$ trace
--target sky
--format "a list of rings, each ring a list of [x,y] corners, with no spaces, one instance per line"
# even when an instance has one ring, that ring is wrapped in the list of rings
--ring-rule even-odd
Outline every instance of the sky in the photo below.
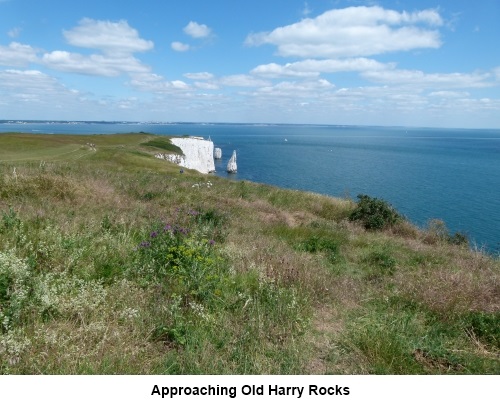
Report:
[[[0,0],[0,119],[89,120],[129,121],[275,123],[479,128],[500,128],[500,0],[439,0],[283,0],[181,0],[87,0],[80,2],[64,0]]]

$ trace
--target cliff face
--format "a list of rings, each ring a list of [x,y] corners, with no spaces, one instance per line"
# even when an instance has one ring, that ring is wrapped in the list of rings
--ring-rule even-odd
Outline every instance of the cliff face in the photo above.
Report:
[[[194,138],[184,138],[172,138],[171,142],[182,149],[185,158],[180,158],[178,164],[186,168],[196,170],[202,173],[209,173],[215,171],[214,156],[214,145],[212,141]]]

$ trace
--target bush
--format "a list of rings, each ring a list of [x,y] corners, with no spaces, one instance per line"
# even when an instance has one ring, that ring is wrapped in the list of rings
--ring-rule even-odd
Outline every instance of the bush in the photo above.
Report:
[[[453,245],[462,246],[468,246],[469,244],[468,238],[466,234],[462,232],[456,232],[455,234],[451,234],[448,229],[444,221],[439,219],[431,219],[428,224],[428,230],[427,235],[424,240],[428,243],[446,242]]]
[[[371,229],[376,230],[383,229],[395,224],[402,219],[401,215],[388,203],[386,201],[360,194],[358,197],[359,201],[356,207],[349,217],[349,221],[356,221],[362,223],[365,229]]]

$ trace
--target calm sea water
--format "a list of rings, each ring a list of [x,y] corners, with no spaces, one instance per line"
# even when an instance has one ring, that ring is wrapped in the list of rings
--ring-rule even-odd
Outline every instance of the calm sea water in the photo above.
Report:
[[[16,124],[0,123],[0,132],[13,131],[51,133],[93,134],[143,131],[163,135],[191,135],[210,136],[216,147],[222,147],[223,159],[216,162],[217,175],[275,185],[287,188],[311,191],[334,196],[349,196],[354,198],[360,193],[385,199],[417,225],[425,226],[431,218],[443,219],[451,232],[461,231],[467,234],[474,245],[496,254],[500,249],[500,130],[430,129],[381,127],[217,124],[77,123],[36,123]],[[233,149],[237,151],[238,174],[228,176],[224,170]]]

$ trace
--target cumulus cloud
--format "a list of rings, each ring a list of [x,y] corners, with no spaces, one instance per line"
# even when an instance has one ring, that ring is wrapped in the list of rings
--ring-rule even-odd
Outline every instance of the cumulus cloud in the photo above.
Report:
[[[149,67],[133,56],[133,53],[146,51],[153,48],[153,43],[140,38],[138,32],[125,21],[112,22],[108,21],[99,21],[86,18],[81,20],[75,28],[63,32],[68,43],[72,45],[87,48],[96,49],[102,53],[86,55],[77,53],[58,50],[45,53],[39,62],[45,66],[55,70],[80,74],[109,77],[118,76],[122,74],[145,73],[151,71]]]
[[[388,10],[377,6],[372,7],[353,7],[329,10],[315,18],[306,18],[297,23],[277,28],[270,32],[265,32],[250,34],[246,39],[245,43],[250,46],[259,46],[265,44],[271,44],[277,46],[279,55],[287,57],[322,58],[331,58],[365,56],[423,48],[438,48],[441,44],[439,32],[434,28],[442,25],[443,21],[439,14],[436,10],[424,10],[411,13]]]
[[[13,42],[7,46],[0,46],[0,65],[10,66],[14,67],[18,67],[25,66],[32,62],[35,62],[37,58],[37,51],[33,47],[15,42]]]
[[[69,44],[80,47],[86,48],[97,49],[105,53],[112,54],[129,54],[151,50],[154,46],[153,42],[142,39],[134,28],[130,27],[127,21],[121,20],[117,22],[96,20],[85,18],[79,21],[78,26],[69,30],[63,32],[64,36]]]
[[[21,87],[26,88],[28,87],[32,89],[38,88],[42,88],[46,89],[53,86],[56,81],[49,76],[37,70],[24,70],[8,69],[0,72],[0,82],[2,87],[19,88]]]
[[[194,38],[204,38],[208,37],[211,33],[212,30],[206,25],[204,24],[199,24],[196,22],[190,21],[187,25],[183,30],[186,34]]]
[[[252,74],[265,77],[272,78],[284,77],[288,76],[293,77],[313,77],[318,76],[322,73],[350,72],[376,71],[391,68],[395,65],[381,63],[375,60],[366,58],[349,58],[347,59],[322,59],[324,60],[309,59],[297,62],[282,65],[274,63],[258,66],[251,71]]]
[[[267,95],[265,96],[300,98],[318,97],[318,94],[332,91],[335,87],[335,85],[324,79],[320,79],[316,80],[308,80],[300,82],[292,81],[286,81],[280,82],[274,85],[265,86],[260,88],[253,94],[260,96]]]
[[[52,51],[54,52],[43,54],[42,63],[46,66],[52,69],[61,71],[100,76],[105,76],[109,77],[118,76],[124,73],[128,74],[140,72],[149,72],[149,68],[131,55],[114,55],[114,56],[94,54],[88,56],[64,51]]]
[[[74,90],[69,89],[60,83],[54,78],[37,70],[24,70],[8,69],[10,70],[0,71],[0,90],[4,92],[4,97],[14,100],[26,102],[44,102],[49,99],[51,103],[55,100],[63,98],[69,98],[74,99],[78,92]]]
[[[171,43],[171,47],[174,51],[181,52],[185,52],[189,50],[191,45],[187,44],[181,42],[175,41]]]

